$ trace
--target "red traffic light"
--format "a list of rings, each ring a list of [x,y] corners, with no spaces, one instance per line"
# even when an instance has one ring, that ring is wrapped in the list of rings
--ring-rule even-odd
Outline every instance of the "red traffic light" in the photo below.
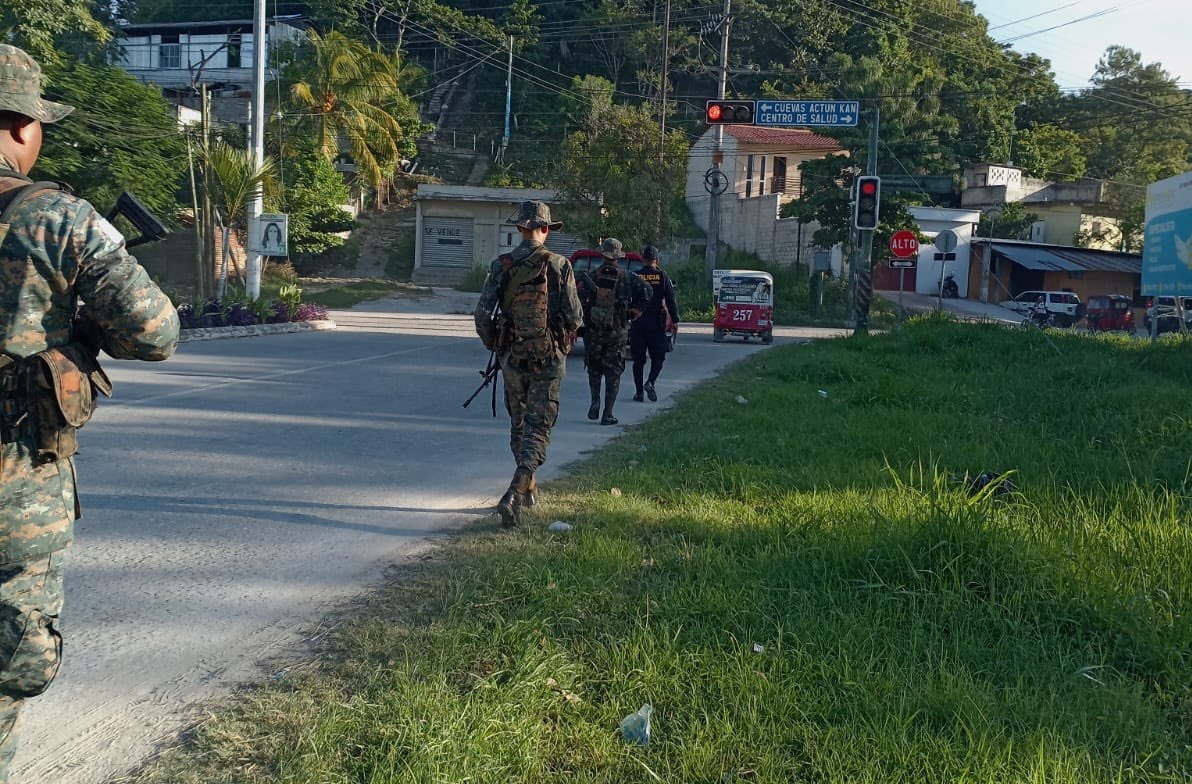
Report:
[[[750,125],[754,123],[755,110],[756,102],[751,100],[728,99],[724,100],[708,100],[706,107],[706,122],[711,125],[718,124],[746,124]]]
[[[879,223],[880,197],[880,178],[872,175],[863,175],[857,178],[856,200],[854,206],[854,227],[863,230],[876,230]]]

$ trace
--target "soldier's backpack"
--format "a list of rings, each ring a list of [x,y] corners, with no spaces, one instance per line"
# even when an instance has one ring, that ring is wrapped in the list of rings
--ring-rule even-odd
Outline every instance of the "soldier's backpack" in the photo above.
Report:
[[[510,348],[513,360],[524,369],[535,370],[543,368],[554,359],[558,351],[558,342],[550,327],[549,320],[549,294],[548,277],[555,273],[549,262],[550,252],[543,249],[512,271],[506,283],[502,307],[512,325],[513,341]]]
[[[623,326],[625,319],[623,303],[618,301],[619,284],[624,273],[620,268],[603,265],[595,273],[595,296],[590,311],[589,327],[607,330]]]

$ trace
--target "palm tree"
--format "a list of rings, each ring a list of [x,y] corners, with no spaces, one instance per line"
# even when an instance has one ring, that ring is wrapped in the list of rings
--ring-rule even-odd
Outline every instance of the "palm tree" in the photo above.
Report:
[[[300,78],[290,86],[290,101],[324,157],[334,161],[341,153],[341,140],[345,143],[363,178],[374,188],[380,188],[387,173],[401,158],[399,147],[404,137],[402,125],[393,113],[398,107],[394,100],[408,77],[396,60],[334,31],[322,35],[312,29],[309,33],[311,49],[301,68]]]
[[[217,294],[217,299],[222,300],[225,293],[229,259],[231,255],[231,231],[246,228],[247,204],[259,188],[271,189],[276,185],[273,159],[267,158],[259,165],[255,164],[251,151],[234,148],[223,141],[217,141],[204,152],[204,162],[210,177],[212,199],[223,216],[222,227],[222,263],[220,267]]]

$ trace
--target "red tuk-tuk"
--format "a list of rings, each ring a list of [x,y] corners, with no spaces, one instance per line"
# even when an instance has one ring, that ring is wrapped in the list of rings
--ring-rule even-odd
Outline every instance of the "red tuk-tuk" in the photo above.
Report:
[[[1122,295],[1097,295],[1089,297],[1086,307],[1085,316],[1088,328],[1093,331],[1116,331],[1135,332],[1134,316],[1129,297]]]
[[[716,304],[716,313],[713,325],[713,341],[722,343],[726,335],[740,335],[747,341],[754,336],[759,337],[765,345],[773,342],[773,277],[769,272],[750,270],[713,270],[713,291]]]

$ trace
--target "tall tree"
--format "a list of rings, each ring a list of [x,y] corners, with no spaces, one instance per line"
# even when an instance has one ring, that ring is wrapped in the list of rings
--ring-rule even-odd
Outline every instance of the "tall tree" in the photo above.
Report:
[[[296,74],[290,88],[290,99],[299,116],[299,128],[312,136],[318,149],[329,161],[338,158],[344,143],[365,182],[378,190],[401,159],[403,148],[408,150],[424,128],[418,119],[416,108],[402,91],[402,68],[395,56],[387,56],[335,31],[322,35],[312,30],[309,34],[309,44],[294,67]]]
[[[109,65],[90,65],[77,61],[68,61],[60,66],[50,66],[52,81],[48,93],[51,98],[77,107],[73,113],[47,131],[37,170],[53,178],[69,181],[78,192],[102,208],[111,205],[122,190],[129,190],[166,221],[171,220],[176,209],[175,197],[187,165],[185,138],[178,129],[178,115],[156,88],[143,85],[123,70]]]
[[[683,191],[689,145],[683,132],[671,131],[665,138],[663,155],[659,155],[659,128],[647,107],[610,106],[602,112],[593,115],[587,128],[570,135],[564,145],[558,188],[568,203],[581,207],[569,220],[569,227],[593,243],[605,236],[616,236],[629,246],[641,246],[647,243],[662,244],[672,239],[681,219]]]

